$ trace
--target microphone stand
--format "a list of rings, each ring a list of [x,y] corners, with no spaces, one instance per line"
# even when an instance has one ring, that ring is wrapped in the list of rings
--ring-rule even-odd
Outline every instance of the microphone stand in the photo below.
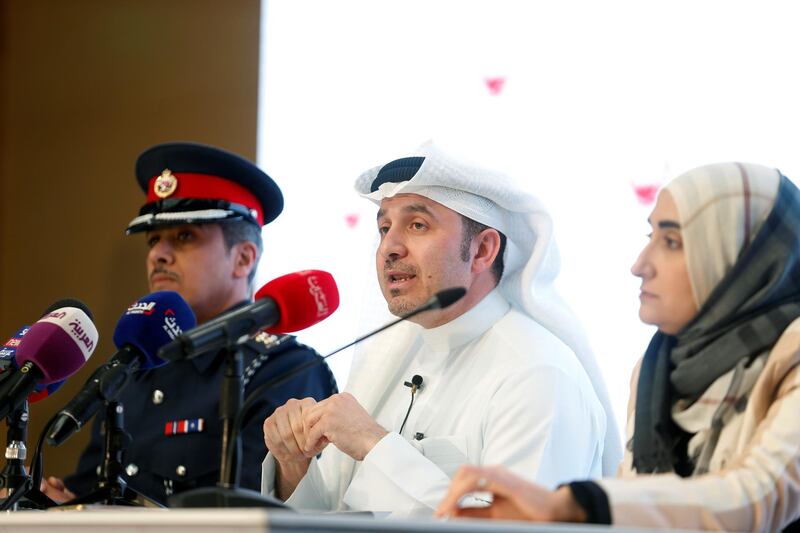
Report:
[[[240,459],[242,454],[241,436],[235,428],[243,401],[243,355],[239,345],[234,343],[223,349],[225,360],[225,370],[221,388],[219,415],[222,425],[222,436],[220,466],[220,477],[216,487],[202,487],[170,496],[168,500],[171,508],[224,507],[229,508],[236,507],[289,508],[279,500],[249,489],[238,487],[241,469]]]
[[[37,489],[32,491],[33,484],[31,477],[27,472],[24,463],[27,457],[27,450],[25,444],[27,437],[27,428],[29,417],[28,402],[25,401],[7,417],[7,444],[5,452],[6,465],[0,475],[0,487],[7,490],[6,499],[0,503],[0,510],[9,510],[16,511],[20,509],[20,501],[25,496],[29,505],[24,506],[38,509],[44,509],[57,505]]]
[[[162,504],[129,487],[122,477],[125,448],[132,440],[130,435],[124,430],[124,407],[122,403],[117,401],[105,401],[105,435],[103,461],[100,467],[99,478],[92,492],[64,503],[64,507],[89,504],[97,504],[123,506],[135,506],[164,508]]]
[[[229,458],[228,453],[221,453],[220,462],[220,476],[218,485],[223,488],[234,488],[238,486],[240,470],[241,440],[233,430],[233,424],[237,413],[243,401],[243,385],[242,381],[243,367],[243,356],[239,346],[225,349],[225,371],[222,383],[219,410],[219,418],[222,423],[222,435],[221,448],[223,452],[232,447],[234,451]]]

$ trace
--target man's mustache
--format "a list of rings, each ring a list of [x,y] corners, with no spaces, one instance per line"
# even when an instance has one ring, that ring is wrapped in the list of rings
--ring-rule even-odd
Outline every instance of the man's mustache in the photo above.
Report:
[[[175,280],[178,278],[177,274],[162,267],[162,268],[156,267],[150,274],[150,279],[157,275],[165,275]]]
[[[386,271],[396,271],[401,272],[405,274],[416,275],[416,268],[410,266],[403,263],[399,261],[393,261],[385,260],[383,269],[386,273]]]

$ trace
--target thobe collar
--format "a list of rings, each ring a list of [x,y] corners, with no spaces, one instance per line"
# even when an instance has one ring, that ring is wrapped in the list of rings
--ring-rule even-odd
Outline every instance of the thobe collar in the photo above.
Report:
[[[448,353],[461,347],[481,336],[503,316],[509,311],[510,305],[506,299],[495,289],[488,294],[472,308],[449,322],[435,328],[423,329],[421,334],[426,348],[420,355],[424,358],[427,354],[443,363],[442,353]]]
[[[218,356],[221,352],[221,350],[211,350],[191,359],[190,360],[196,368],[197,372],[202,374],[208,370],[211,365],[217,361]],[[217,315],[217,317],[228,312],[240,308],[252,302],[249,300],[242,300]]]

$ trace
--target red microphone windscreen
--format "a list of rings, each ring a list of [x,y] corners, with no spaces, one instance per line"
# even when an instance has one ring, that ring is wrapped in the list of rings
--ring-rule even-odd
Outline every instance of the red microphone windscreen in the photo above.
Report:
[[[265,330],[271,333],[285,333],[297,331],[307,328],[323,320],[329,316],[339,307],[339,295],[337,286],[331,274],[327,272],[318,270],[306,270],[285,275],[270,281],[257,291],[254,299],[269,298],[275,302],[279,310],[280,318],[277,323]]]

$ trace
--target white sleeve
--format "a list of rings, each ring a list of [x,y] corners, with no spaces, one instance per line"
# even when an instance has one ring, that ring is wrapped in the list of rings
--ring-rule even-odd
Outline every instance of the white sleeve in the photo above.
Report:
[[[423,454],[422,445],[417,442],[411,443],[397,433],[393,432],[383,437],[363,459],[344,497],[344,502],[353,509],[381,512],[394,512],[400,514],[411,514],[420,509],[429,509],[425,514],[431,514],[445,493],[450,481],[449,477],[432,461]]]
[[[290,497],[284,502],[289,506],[298,510],[327,511],[335,510],[337,506],[334,500],[335,496],[332,489],[327,486],[317,458],[313,458],[306,474],[301,480]],[[269,452],[262,464],[262,474],[261,493],[269,496],[276,497],[275,490],[275,484],[276,466],[274,456]]]

